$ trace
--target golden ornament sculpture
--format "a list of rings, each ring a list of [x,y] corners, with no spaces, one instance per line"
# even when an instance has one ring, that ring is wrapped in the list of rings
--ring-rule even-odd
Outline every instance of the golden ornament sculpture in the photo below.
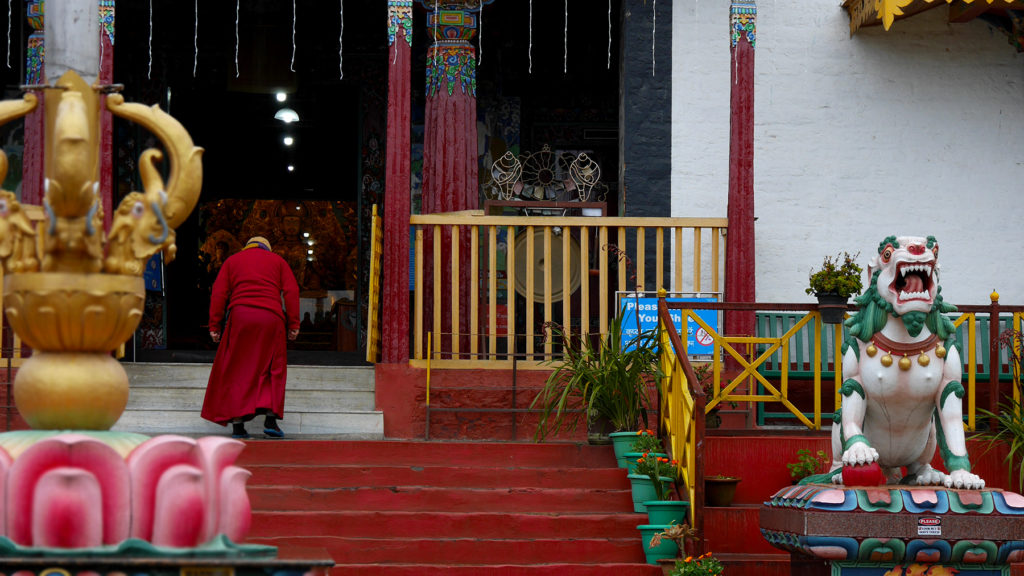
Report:
[[[880,359],[880,362],[884,367],[888,367],[892,365],[893,361],[892,355],[886,354]]]
[[[930,362],[930,358],[927,354],[923,353],[922,354],[918,356],[918,361],[917,359],[918,364],[924,367],[924,366],[928,366]]]
[[[25,211],[11,192],[0,190],[0,257],[4,273],[4,310],[13,330],[33,349],[33,355],[24,362],[15,379],[14,397],[18,410],[34,429],[108,429],[115,424],[128,402],[128,378],[122,366],[110,353],[131,337],[142,316],[145,294],[142,276],[147,259],[161,250],[169,263],[176,252],[174,229],[182,223],[197,203],[202,181],[202,148],[196,147],[182,125],[155,106],[125,103],[120,93],[107,95],[107,109],[114,115],[142,125],[158,137],[171,162],[166,186],[157,167],[164,153],[154,148],[144,151],[139,161],[144,191],[128,193],[115,211],[108,241],[104,234],[102,202],[99,193],[99,87],[89,87],[75,72],[67,72],[54,87],[45,88],[45,186],[43,208],[47,220],[38,232],[31,225]],[[32,112],[39,100],[27,93],[22,101],[0,101],[0,124]],[[0,150],[0,182],[6,177],[8,162]]]
[[[935,352],[936,356],[941,359],[945,358],[947,353],[946,348],[942,345],[941,344],[936,347]]]
[[[909,370],[911,367],[911,362],[907,356],[903,356],[899,361],[899,366],[900,370],[905,371]]]
[[[874,344],[869,344],[867,348],[866,347],[866,352],[868,356],[873,358],[877,353],[877,349]]]

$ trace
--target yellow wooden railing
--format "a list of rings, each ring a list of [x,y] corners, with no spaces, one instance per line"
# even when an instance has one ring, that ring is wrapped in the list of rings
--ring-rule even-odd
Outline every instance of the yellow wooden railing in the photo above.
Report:
[[[713,385],[705,405],[706,412],[730,402],[777,403],[809,429],[818,430],[822,427],[823,410],[830,414],[839,409],[841,402],[843,325],[832,325],[826,329],[831,330],[830,347],[826,350],[821,337],[806,338],[801,332],[813,327],[811,334],[820,335],[827,325],[823,324],[814,304],[770,304],[688,303],[666,302],[667,309],[680,309],[682,316],[707,332],[713,339],[712,351]],[[1013,379],[1013,398],[1020,400],[1020,374],[1009,373],[1007,353],[999,349],[996,340],[1002,324],[993,322],[987,329],[988,339],[981,338],[977,327],[982,320],[988,323],[992,317],[1000,317],[998,303],[994,301],[994,307],[962,306],[963,312],[951,317],[955,327],[963,331],[963,383],[966,390],[965,427],[968,431],[976,431],[978,386],[985,384],[990,398],[999,398],[999,380]],[[716,309],[737,312],[760,310],[803,311],[804,315],[776,336],[733,337],[723,335],[701,318],[695,310]],[[813,407],[809,414],[795,404],[791,396],[792,346],[807,346],[808,372],[812,387]],[[979,350],[993,352],[986,365],[989,372],[988,382],[979,382]],[[1011,317],[1011,326],[1019,331],[1024,320],[1022,306],[1004,307]],[[827,409],[823,409],[824,389],[827,384],[832,387],[832,401]],[[768,362],[775,368],[776,377],[765,376]],[[822,372],[830,365],[832,375],[826,382]],[[722,370],[726,360],[731,360],[732,370]],[[682,340],[682,353],[686,354],[686,341]],[[989,317],[979,319],[979,313],[989,313]],[[755,392],[759,385],[763,392]],[[995,412],[993,403],[988,408]]]
[[[545,335],[547,323],[557,323],[573,334],[606,333],[609,319],[615,315],[615,293],[671,285],[679,292],[705,293],[720,292],[723,270],[726,218],[559,217],[551,216],[486,216],[479,211],[411,216],[415,231],[415,283],[413,321],[413,365],[421,365],[425,358],[424,341],[426,332],[433,332],[435,368],[508,368],[516,357],[520,368],[545,367],[542,361],[530,362],[534,357],[550,359],[558,345]],[[515,286],[518,280],[522,294],[517,300]],[[505,296],[504,306],[498,302],[501,291]],[[654,270],[648,269],[651,251]]]
[[[368,293],[367,333],[366,361],[372,363],[377,362],[381,333],[379,321],[380,315],[379,303],[380,297],[381,260],[383,242],[383,231],[382,220],[378,213],[378,208],[376,204],[372,206],[371,227],[371,239],[370,262]]]
[[[685,347],[676,330],[663,297],[659,302],[659,353],[662,376],[659,387],[660,395],[660,425],[661,435],[666,441],[671,455],[678,463],[682,485],[686,491],[690,506],[688,510],[690,526],[703,533],[703,461],[702,452],[705,423],[705,396],[701,388],[689,384],[697,381],[685,352]]]

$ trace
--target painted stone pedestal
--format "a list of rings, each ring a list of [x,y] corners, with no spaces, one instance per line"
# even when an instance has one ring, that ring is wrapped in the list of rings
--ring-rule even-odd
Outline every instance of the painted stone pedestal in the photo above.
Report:
[[[813,484],[783,488],[761,506],[760,519],[761,533],[772,545],[790,552],[831,562],[831,576],[932,576],[956,574],[962,576],[1009,576],[1011,563],[1024,561],[1024,496],[996,489],[958,490],[939,487],[884,486],[876,487],[849,487]]]

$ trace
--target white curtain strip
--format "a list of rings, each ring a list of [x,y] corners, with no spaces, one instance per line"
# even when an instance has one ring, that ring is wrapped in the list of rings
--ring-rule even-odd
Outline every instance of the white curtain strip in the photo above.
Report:
[[[344,75],[343,70],[343,55],[342,50],[343,44],[344,22],[344,10],[343,8],[344,0],[339,0],[340,23],[339,44],[339,79],[343,79]]]
[[[149,0],[149,27],[148,50],[148,58],[147,79],[151,79],[152,65],[152,49],[153,27],[153,11],[152,0]]]
[[[292,35],[292,54],[290,66],[290,71],[295,72],[294,66],[296,53],[296,25],[297,15],[296,4],[296,0],[293,0],[292,4],[293,12]]]
[[[198,0],[195,0],[195,16],[194,49],[194,61],[193,76],[195,79],[197,70],[198,60],[198,27],[199,23],[198,14]]]
[[[236,10],[235,33],[235,64],[236,78],[239,77],[239,63],[238,59],[239,53],[239,31],[240,9],[240,0],[236,0]]]

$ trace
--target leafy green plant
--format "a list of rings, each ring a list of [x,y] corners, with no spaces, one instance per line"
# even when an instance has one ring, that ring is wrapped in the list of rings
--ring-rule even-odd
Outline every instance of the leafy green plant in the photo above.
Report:
[[[797,461],[786,464],[794,483],[808,476],[822,472],[831,463],[827,455],[824,450],[819,450],[813,455],[809,449],[799,449],[797,452]]]
[[[999,404],[999,413],[994,413],[978,407],[978,413],[995,421],[995,427],[991,430],[975,434],[972,438],[988,441],[987,451],[1002,443],[1009,449],[1004,459],[1008,468],[1008,480],[1012,482],[1014,468],[1018,473],[1017,482],[1019,491],[1024,491],[1024,406],[1019,399],[1024,397],[1024,392],[1021,385],[1021,371],[1024,360],[1024,333],[1018,330],[1011,329],[1001,332],[995,345],[1007,350],[1014,384],[1017,390],[1017,400],[1012,397]]]
[[[834,258],[830,256],[825,256],[821,269],[813,272],[809,275],[809,287],[804,291],[808,294],[823,294],[832,293],[844,298],[860,293],[863,287],[861,275],[863,270],[855,261],[859,254],[851,255],[846,251]]]
[[[672,460],[649,453],[645,453],[641,458],[637,459],[634,469],[635,473],[641,475],[647,475],[651,480],[655,489],[657,500],[667,500],[666,489],[663,479],[668,478],[675,482],[679,477],[678,461]]]
[[[662,452],[664,448],[660,439],[655,434],[653,430],[645,429],[637,432],[637,439],[631,444],[631,452]]]
[[[609,323],[608,330],[605,335],[569,336],[560,325],[548,323],[552,336],[563,343],[563,358],[547,362],[555,367],[531,404],[531,408],[539,408],[539,418],[535,438],[538,442],[562,429],[574,431],[581,420],[604,417],[615,431],[627,431],[647,428],[647,411],[651,403],[648,392],[649,384],[661,374],[656,349],[657,335],[655,330],[642,332],[624,345],[622,341],[622,321],[619,315]]]
[[[704,363],[695,363],[692,365],[697,382],[703,391],[708,401],[714,398],[714,377],[713,364],[706,362]],[[719,402],[712,411],[718,410],[722,405],[727,403],[732,408],[737,408],[737,403],[731,400]]]
[[[724,573],[724,568],[719,560],[713,557],[710,551],[704,554],[695,558],[690,556],[677,560],[673,569],[669,572],[669,576],[719,576]]]

